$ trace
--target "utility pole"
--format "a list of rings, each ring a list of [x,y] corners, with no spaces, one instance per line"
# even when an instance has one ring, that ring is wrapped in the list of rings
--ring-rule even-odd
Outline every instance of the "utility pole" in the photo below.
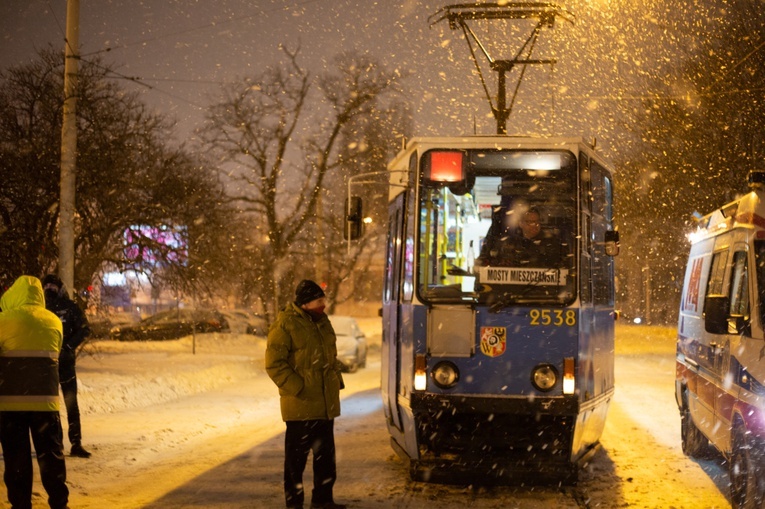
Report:
[[[652,306],[651,297],[652,299],[651,276],[651,270],[650,266],[646,266],[642,268],[644,281],[645,303],[645,323],[649,325],[652,324],[651,310]]]
[[[74,238],[76,164],[77,144],[76,101],[76,90],[78,74],[79,47],[79,0],[67,0],[67,9],[65,55],[64,96],[62,132],[60,180],[59,225],[59,276],[64,283],[71,297],[74,290]]]
[[[322,216],[322,193],[320,189],[317,195],[315,220],[316,222],[316,233],[318,236],[318,245],[322,246],[321,248],[317,247],[314,252],[314,271],[315,277],[321,285],[325,278],[324,268],[325,264],[323,259],[325,252],[325,247],[327,244],[323,231]]]

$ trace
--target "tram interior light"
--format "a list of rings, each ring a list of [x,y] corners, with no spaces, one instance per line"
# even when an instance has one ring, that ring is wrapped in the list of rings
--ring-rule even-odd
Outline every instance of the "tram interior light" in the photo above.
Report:
[[[514,162],[518,167],[518,169],[533,170],[560,170],[561,166],[561,158],[559,153],[527,153],[519,156]]]
[[[426,390],[427,377],[426,370],[426,356],[421,354],[415,355],[414,389],[420,391]]]
[[[473,292],[476,286],[475,282],[476,278],[475,276],[469,276],[467,275],[462,277],[461,286],[461,291],[466,293]]]
[[[423,162],[423,171],[425,178],[432,182],[459,182],[465,179],[464,163],[465,159],[464,152],[451,150],[449,151],[433,150],[426,153]]]
[[[503,151],[488,151],[480,154],[478,164],[482,167],[532,171],[552,171],[559,170],[569,162],[571,156],[564,159],[560,152],[534,152],[516,151],[510,154]]]
[[[564,358],[563,392],[565,394],[569,395],[575,393],[575,365],[574,358],[566,357],[568,358]]]

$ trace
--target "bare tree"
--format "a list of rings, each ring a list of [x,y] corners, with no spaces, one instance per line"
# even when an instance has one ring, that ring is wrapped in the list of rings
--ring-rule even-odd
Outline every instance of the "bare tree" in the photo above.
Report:
[[[217,156],[230,182],[232,198],[244,212],[252,215],[254,223],[251,248],[244,264],[249,268],[251,277],[245,278],[243,292],[259,297],[271,316],[287,299],[297,278],[306,276],[310,271],[294,271],[299,261],[311,260],[317,246],[327,242],[322,229],[316,229],[317,204],[332,173],[338,171],[341,163],[338,146],[343,130],[359,116],[368,115],[377,101],[394,86],[398,76],[386,71],[368,56],[350,53],[337,58],[335,71],[319,77],[318,82],[322,95],[320,100],[311,94],[314,81],[297,60],[299,49],[293,51],[283,48],[286,59],[285,66],[269,68],[260,75],[224,89],[222,99],[210,107],[202,138]],[[342,202],[344,192],[336,188],[332,200]]]
[[[372,300],[379,301],[382,293],[383,268],[388,218],[389,177],[386,167],[388,162],[400,148],[402,139],[411,132],[411,115],[407,105],[401,101],[387,102],[375,105],[367,114],[358,116],[343,129],[338,158],[341,170],[329,176],[327,185],[323,191],[322,207],[318,214],[323,220],[319,223],[324,241],[319,247],[322,257],[316,271],[330,287],[336,289],[330,308],[331,313],[335,306],[347,302],[365,303]],[[366,219],[363,236],[358,241],[346,242],[342,236],[346,225],[346,203],[342,200],[332,200],[338,189],[348,190],[348,181],[353,177],[350,193],[363,200],[363,214]]]
[[[207,273],[214,277],[207,260],[221,245],[213,240],[216,236],[225,238],[222,201],[222,186],[216,174],[181,147],[170,146],[171,124],[165,117],[149,112],[137,96],[126,91],[109,78],[110,68],[98,59],[81,63],[78,85],[78,156],[75,290],[87,287],[106,262],[117,269],[150,270],[160,263],[186,285],[202,285]],[[38,275],[55,270],[58,256],[56,239],[58,218],[60,145],[63,93],[64,52],[45,50],[35,61],[0,72],[0,222],[0,282],[9,282],[22,273]],[[136,238],[138,253],[152,253],[151,258],[126,259],[123,235],[128,228],[137,225],[184,227],[188,235],[189,256],[179,257],[170,246],[160,245],[152,237]]]
[[[765,16],[758,2],[750,0],[730,0],[724,12],[715,4],[701,5],[696,17],[688,17],[680,11],[672,32],[683,30],[698,41],[672,72],[673,79],[661,84],[661,73],[653,85],[659,92],[654,99],[646,101],[634,115],[632,130],[642,138],[622,154],[621,169],[616,180],[619,217],[626,254],[617,265],[623,294],[620,298],[627,303],[633,313],[642,308],[652,314],[657,322],[671,323],[676,320],[677,301],[681,292],[687,234],[694,229],[693,213],[708,213],[747,190],[746,182],[748,171],[761,168],[760,162],[765,154],[765,118],[762,107],[765,97],[761,84],[765,76]],[[648,288],[651,293],[652,310],[645,309]],[[684,94],[675,91],[682,87]]]

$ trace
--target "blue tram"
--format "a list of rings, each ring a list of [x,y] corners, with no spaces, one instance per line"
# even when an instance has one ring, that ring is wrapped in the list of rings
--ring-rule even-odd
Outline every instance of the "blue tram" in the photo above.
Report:
[[[502,483],[576,480],[578,466],[596,450],[614,390],[614,256],[618,250],[618,234],[613,227],[612,171],[588,144],[577,138],[536,138],[501,136],[413,138],[389,165],[390,186],[389,223],[383,300],[382,385],[385,417],[394,450],[409,463],[413,479],[439,482]]]

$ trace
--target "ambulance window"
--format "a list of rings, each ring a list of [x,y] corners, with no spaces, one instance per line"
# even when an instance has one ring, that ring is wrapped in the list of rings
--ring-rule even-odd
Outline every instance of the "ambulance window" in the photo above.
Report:
[[[765,241],[760,240],[756,240],[754,245],[755,263],[754,267],[756,280],[756,286],[758,294],[761,321],[765,321]]]
[[[728,251],[721,251],[714,254],[713,257],[711,267],[711,271],[707,288],[706,295],[722,295],[725,270],[727,259]]]
[[[748,289],[747,253],[744,251],[739,251],[734,254],[732,273],[730,302],[731,304],[730,314],[733,316],[744,316],[748,315],[748,308],[749,304]]]

